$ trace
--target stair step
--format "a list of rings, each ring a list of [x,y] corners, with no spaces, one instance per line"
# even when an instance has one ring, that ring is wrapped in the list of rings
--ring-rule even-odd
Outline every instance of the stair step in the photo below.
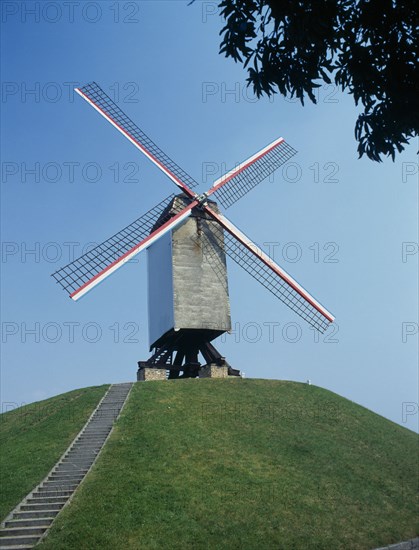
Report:
[[[68,466],[73,466],[86,469],[89,469],[94,461],[94,458],[84,459],[86,458],[83,458],[79,459],[64,459],[62,462],[63,465]]]
[[[38,492],[33,494],[33,497],[52,498],[60,497],[64,497],[68,498],[75,491],[71,490],[53,489],[52,489],[50,490],[38,490]]]
[[[78,468],[73,468],[75,469],[61,469],[57,470],[51,474],[52,478],[55,479],[55,476],[68,476],[66,477],[73,476],[80,476],[84,477],[88,471],[87,467],[84,471],[82,471]]]
[[[83,435],[77,441],[77,443],[82,443],[80,442],[87,443],[95,443],[100,444],[104,442],[105,438],[106,437],[101,436],[97,436]]]
[[[76,442],[73,448],[78,449],[82,447],[86,448],[87,449],[95,448],[96,447],[100,449],[103,445],[105,443],[105,439],[102,439],[99,441],[96,439],[91,440],[93,441],[87,440],[88,441],[82,440]]]
[[[32,536],[27,535],[23,536],[14,536],[4,537],[0,538],[0,549],[13,548],[20,549],[25,548],[32,548],[32,545],[36,544],[39,540],[40,536]],[[29,547],[24,545],[31,545]]]
[[[59,509],[55,510],[46,508],[47,509],[36,511],[27,511],[17,512],[13,514],[13,519],[26,519],[49,518],[53,518],[59,513]]]
[[[77,450],[69,451],[69,452],[65,457],[65,458],[86,457],[93,457],[97,455],[98,451],[84,449],[82,450]]]
[[[25,513],[28,512],[35,513],[40,512],[44,513],[46,511],[58,511],[62,508],[65,503],[65,502],[40,503],[22,504],[19,509],[20,510]],[[15,514],[21,513],[20,511]]]
[[[75,444],[70,450],[70,451],[74,451],[89,450],[99,451],[103,445],[104,442],[99,443],[95,442],[94,444],[90,444],[82,442]]]
[[[49,526],[44,526],[40,527],[27,527],[7,528],[0,530],[0,541],[4,538],[12,537],[17,536],[41,536],[46,530]]]
[[[104,440],[100,442],[98,442],[95,440],[91,442],[89,441],[78,441],[74,443],[74,444],[69,451],[79,450],[84,449],[91,450],[96,448],[100,448],[103,444]]]
[[[28,505],[29,504],[36,504],[57,503],[63,503],[63,504],[68,500],[68,496],[42,496],[37,494],[39,493],[36,493],[33,497],[27,500]]]
[[[44,496],[56,495],[57,492],[61,493],[65,493],[72,494],[79,484],[73,484],[73,485],[69,487],[68,485],[64,487],[60,486],[61,485],[55,486],[57,485],[39,487],[37,491],[34,493],[31,495],[37,497],[35,496],[45,493],[47,494]]]
[[[98,432],[95,430],[90,431],[92,432],[87,432],[87,436],[93,435],[96,437],[100,437],[104,439],[107,437],[108,437],[109,433],[111,430],[106,430],[106,432]]]
[[[83,468],[77,465],[72,466],[71,464],[66,464],[60,463],[53,472],[50,473],[55,474],[67,474],[79,473],[86,474],[88,470],[88,468]]]
[[[50,481],[57,481],[61,479],[63,480],[78,479],[82,479],[85,475],[86,472],[81,472],[76,470],[74,471],[59,471],[53,472],[49,475],[47,479]]]
[[[74,450],[80,450],[84,449],[97,451],[99,450],[101,446],[99,446],[96,442],[93,444],[87,444],[83,442],[81,442],[76,444],[71,448],[72,452]]]
[[[71,450],[63,457],[63,461],[64,460],[74,457],[82,457],[87,456],[92,457],[99,453],[91,451],[87,449],[81,449],[79,450]]]
[[[93,446],[79,445],[81,446],[73,447],[71,448],[66,455],[66,457],[71,455],[90,454],[97,454],[97,446]]]
[[[60,474],[56,475],[52,474],[48,477],[48,482],[67,482],[65,481],[72,482],[81,482],[84,477],[84,474],[72,474],[68,475],[64,474]]]
[[[73,475],[75,474],[71,475],[51,476],[51,475],[48,477],[46,482],[44,482],[44,487],[46,483],[47,484],[51,486],[58,485],[67,485],[78,484],[83,479],[84,475],[83,474],[79,474]]]
[[[89,426],[84,430],[83,435],[85,434],[106,435],[110,430],[110,426],[105,424],[101,425],[98,421],[94,420],[90,421]]]
[[[55,496],[65,494],[71,495],[77,488],[81,484],[77,482],[70,485],[46,485],[45,487],[41,487],[38,492],[34,493],[33,492],[33,496],[40,495],[47,497],[51,496]]]
[[[69,456],[71,454],[98,454],[101,448],[96,445],[89,446],[81,444],[76,446],[69,450],[68,454],[65,456]]]
[[[106,437],[103,437],[99,439],[95,438],[96,439],[79,439],[76,444],[79,445],[97,445],[101,447],[105,442]]]
[[[73,456],[65,457],[62,462],[62,464],[68,465],[66,464],[82,465],[83,467],[83,461],[85,464],[85,466],[88,470],[95,459],[97,455],[80,455],[78,456]]]
[[[42,517],[38,519],[34,518],[28,519],[23,519],[19,518],[8,521],[5,524],[6,529],[9,528],[32,527],[43,527],[47,528],[52,522],[54,518],[52,517]]]
[[[87,448],[94,448],[96,447],[100,449],[103,445],[105,441],[105,439],[103,439],[99,441],[95,439],[90,442],[90,440],[84,441],[86,440],[81,440],[76,442],[73,448],[82,448],[80,447]]]
[[[1,544],[0,546],[0,550],[32,550],[32,549],[34,545],[32,544],[29,545],[25,544],[18,543],[17,545],[11,545],[9,544],[5,545]]]
[[[42,491],[52,492],[61,491],[68,491],[72,492],[77,488],[80,483],[72,481],[71,483],[66,483],[62,481],[58,481],[57,483],[51,482],[45,482],[41,488],[39,489]]]
[[[78,468],[82,467],[84,469],[89,470],[91,467],[94,461],[92,460],[87,461],[83,460],[84,461],[72,461],[66,462],[63,464],[67,466],[68,465],[73,466],[76,468],[72,471],[76,471]]]
[[[84,443],[80,443],[71,448],[68,452],[72,452],[72,453],[76,452],[80,453],[81,452],[96,452],[96,453],[100,452],[100,451],[103,446],[104,442],[103,442],[99,444],[95,442],[95,444],[93,445],[86,444]]]
[[[113,422],[113,420],[109,421],[108,419],[107,421],[101,420],[92,420],[89,427],[93,430],[94,429],[96,433],[98,433],[101,435],[107,435]]]
[[[80,461],[83,461],[90,464],[93,462],[97,455],[98,454],[79,454],[77,455],[72,455],[66,456],[63,460],[80,463]],[[67,463],[69,462],[64,462]]]

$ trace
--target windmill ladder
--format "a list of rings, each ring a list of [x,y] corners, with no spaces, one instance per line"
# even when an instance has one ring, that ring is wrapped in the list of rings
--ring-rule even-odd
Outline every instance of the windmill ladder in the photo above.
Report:
[[[59,512],[69,503],[74,493],[92,467],[111,433],[115,422],[127,400],[133,383],[112,384],[95,409],[85,425],[47,476],[37,487],[27,495],[9,515],[0,526],[0,550],[22,550],[32,548],[45,536]]]

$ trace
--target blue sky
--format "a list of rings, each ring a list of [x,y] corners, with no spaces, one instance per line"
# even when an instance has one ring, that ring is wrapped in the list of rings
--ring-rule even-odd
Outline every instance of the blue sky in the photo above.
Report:
[[[319,90],[319,105],[301,104],[281,98],[256,100],[246,86],[243,68],[218,55],[220,20],[213,2],[128,2],[74,3],[72,13],[59,2],[2,2],[2,351],[2,410],[84,386],[135,379],[136,361],[148,358],[146,254],[133,261],[78,303],[72,303],[49,275],[81,252],[88,243],[101,242],[173,192],[174,185],[70,89],[74,83],[98,82],[161,148],[207,189],[222,173],[281,135],[299,152],[289,164],[228,210],[226,215],[337,316],[338,330],[317,340],[308,326],[235,264],[229,263],[230,297],[234,332],[216,343],[234,367],[244,371],[246,376],[304,381],[328,388],[409,428],[418,430],[418,252],[417,143],[413,143],[394,162],[387,160],[380,164],[357,157],[353,130],[357,111],[352,98],[326,85]]]

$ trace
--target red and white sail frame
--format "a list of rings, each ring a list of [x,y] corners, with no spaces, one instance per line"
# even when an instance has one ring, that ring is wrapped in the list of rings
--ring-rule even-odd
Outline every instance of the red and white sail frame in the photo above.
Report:
[[[283,137],[279,137],[271,143],[253,155],[245,161],[241,163],[231,170],[226,173],[214,182],[207,194],[209,196],[215,192],[252,165],[256,162],[262,158],[268,153],[275,149],[285,141]]]
[[[76,301],[82,297],[109,276],[131,259],[150,246],[157,240],[183,222],[190,215],[191,211],[198,203],[197,201],[193,201],[186,207],[182,211],[178,213],[147,237],[105,268],[76,290],[70,294],[70,298]]]
[[[75,88],[75,91],[84,99],[100,114],[120,132],[138,149],[161,170],[183,191],[190,197],[194,197],[195,193],[188,188],[173,172],[160,161],[141,143],[125,128],[124,128],[94,101],[90,98],[79,88]]]
[[[242,232],[222,214],[214,212],[210,207],[206,206],[204,210],[209,214],[227,231],[234,237],[248,250],[258,258],[277,275],[283,280],[305,300],[327,319],[330,323],[336,318],[310,294],[293,278],[284,270],[278,265]]]

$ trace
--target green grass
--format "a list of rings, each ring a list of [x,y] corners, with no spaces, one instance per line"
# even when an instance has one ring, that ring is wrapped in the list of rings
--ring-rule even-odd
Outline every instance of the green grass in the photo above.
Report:
[[[4,518],[19,502],[27,494],[44,478],[80,430],[109,386],[101,386],[75,390],[49,399],[21,407],[0,415],[0,518]]]
[[[417,480],[418,470],[418,436],[362,407],[321,388],[291,382],[231,379],[225,380],[187,380],[137,383],[112,435],[98,461],[70,504],[60,515],[43,543],[42,549],[191,549],[347,550],[368,549],[411,538],[418,534]]]

